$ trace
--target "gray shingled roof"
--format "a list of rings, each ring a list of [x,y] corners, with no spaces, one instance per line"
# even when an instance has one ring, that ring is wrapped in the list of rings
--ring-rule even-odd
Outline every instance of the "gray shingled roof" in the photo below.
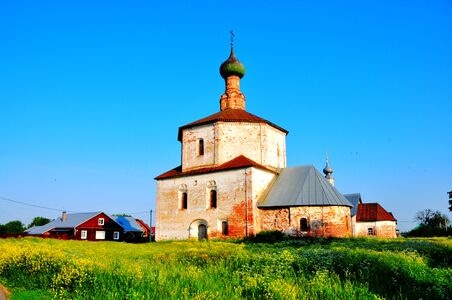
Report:
[[[263,208],[267,207],[322,206],[328,206],[332,205],[353,207],[353,205],[336,189],[330,184],[314,166],[299,166],[301,167],[283,168],[266,196],[257,206]]]
[[[27,230],[27,233],[31,235],[41,235],[51,230],[56,228],[61,229],[66,228],[64,229],[74,228],[84,222],[101,213],[102,212],[91,212],[89,213],[81,213],[67,214],[66,221],[63,222],[61,217],[54,220],[49,223],[42,226],[35,226]]]
[[[352,217],[356,215],[357,214],[358,204],[362,202],[362,199],[360,193],[353,193],[351,194],[344,194],[344,196],[353,206],[351,210],[351,215]]]

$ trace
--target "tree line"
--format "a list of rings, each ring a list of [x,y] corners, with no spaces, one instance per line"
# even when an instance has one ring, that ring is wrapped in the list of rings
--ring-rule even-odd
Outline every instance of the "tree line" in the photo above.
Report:
[[[47,218],[41,217],[35,217],[30,224],[26,227],[25,226],[21,221],[17,220],[11,221],[5,224],[0,224],[0,234],[21,234],[28,228],[30,228],[34,226],[41,226],[46,224],[50,222],[51,220]]]

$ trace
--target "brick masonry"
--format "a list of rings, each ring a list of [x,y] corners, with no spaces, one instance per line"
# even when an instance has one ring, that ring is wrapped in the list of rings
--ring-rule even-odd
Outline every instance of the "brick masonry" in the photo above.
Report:
[[[295,235],[303,235],[317,237],[348,237],[352,235],[350,212],[350,208],[345,206],[303,206],[301,207],[290,207],[270,209],[263,209],[260,214],[261,218],[261,230],[277,230],[286,232]],[[307,231],[301,232],[300,219],[307,218],[308,227]]]
[[[161,180],[157,182],[156,240],[198,238],[198,225],[203,224],[207,226],[208,237],[221,236],[222,222],[226,221],[228,225],[228,237],[241,237],[256,233],[259,229],[257,206],[257,201],[265,191],[268,185],[273,179],[275,175],[273,172],[257,169],[252,167],[198,175]],[[210,208],[210,191],[213,187],[217,193],[217,208]],[[183,209],[181,205],[181,189],[186,189],[187,195],[187,209]]]

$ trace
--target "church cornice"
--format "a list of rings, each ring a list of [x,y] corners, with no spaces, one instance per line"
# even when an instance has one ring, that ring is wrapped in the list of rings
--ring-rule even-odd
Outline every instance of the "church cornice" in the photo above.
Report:
[[[179,127],[178,136],[178,141],[182,141],[182,132],[186,129],[200,126],[214,123],[219,122],[234,122],[257,123],[264,123],[269,125],[283,132],[287,135],[289,131],[269,121],[247,112],[247,111],[240,109],[227,109],[190,123]]]
[[[207,174],[209,173],[226,171],[251,167],[261,169],[275,174],[278,173],[242,155],[241,155],[229,161],[218,166],[208,167],[190,170],[182,172],[182,168],[183,167],[179,166],[160,175],[154,178],[156,180],[160,180],[172,178],[182,177],[196,175]]]

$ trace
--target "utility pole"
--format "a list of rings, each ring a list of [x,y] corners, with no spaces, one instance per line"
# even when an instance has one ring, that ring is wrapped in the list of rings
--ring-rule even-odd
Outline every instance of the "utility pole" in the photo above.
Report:
[[[150,229],[149,238],[150,242],[152,241],[152,237],[154,234],[152,227],[152,217],[153,211],[151,208],[150,213]]]
[[[450,192],[447,192],[449,197],[449,202],[448,200],[449,204],[449,211],[451,211],[452,213],[452,191],[448,191]]]

